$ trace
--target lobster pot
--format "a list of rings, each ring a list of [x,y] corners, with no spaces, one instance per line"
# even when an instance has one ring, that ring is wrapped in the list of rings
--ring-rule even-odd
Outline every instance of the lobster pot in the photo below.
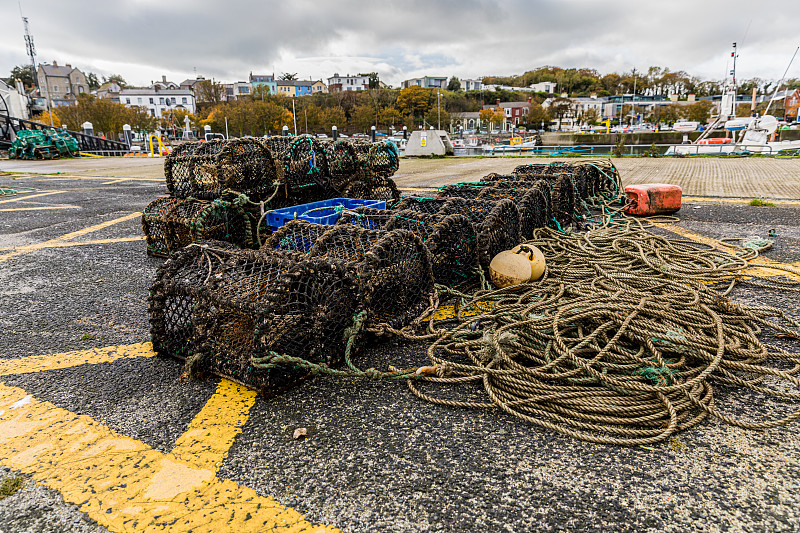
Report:
[[[192,361],[186,367],[194,375],[217,374],[270,396],[286,390],[310,374],[307,370],[288,363],[277,363],[264,367],[276,354],[302,358],[315,363],[338,364],[343,357],[346,342],[345,331],[351,324],[360,304],[355,269],[341,261],[305,258],[301,261],[280,254],[224,249],[212,245],[191,247],[171,260],[181,270],[175,273],[173,265],[165,265],[151,289],[150,316],[154,348],[158,354]]]
[[[477,240],[474,228],[467,218],[462,215],[454,215],[444,216],[407,211],[384,210],[365,207],[360,207],[349,213],[345,213],[337,224],[350,224],[372,229],[381,229],[389,231],[396,229],[405,229],[418,235],[430,252],[432,271],[436,283],[451,286],[460,286],[474,281],[478,265],[477,258]]]
[[[460,214],[464,216],[473,224],[477,238],[479,264],[484,268],[488,268],[491,259],[501,251],[510,249],[520,243],[520,219],[519,210],[512,200],[504,199],[496,202],[479,200],[468,200],[461,198],[448,199],[438,214],[441,215]]]
[[[303,220],[291,220],[282,227],[274,231],[262,247],[262,250],[277,250],[287,252],[298,252],[306,254],[310,252],[319,237],[331,228],[331,226],[318,224]]]
[[[391,141],[386,140],[376,142],[371,144],[368,151],[368,161],[367,170],[371,177],[378,178],[387,178],[395,174],[399,167],[399,156],[396,145]]]
[[[551,215],[550,191],[546,181],[539,180],[534,186],[522,188],[500,187],[494,187],[484,188],[477,200],[496,201],[504,199],[510,199],[516,204],[520,215],[520,228],[521,236],[525,239],[532,239],[533,229],[548,226]]]
[[[355,265],[358,274],[361,298],[368,313],[367,318],[369,325],[384,323],[397,328],[407,325],[428,307],[434,284],[429,252],[419,236],[408,230],[380,231],[367,229],[349,224],[327,226],[292,220],[274,233],[262,249],[288,251],[307,251],[308,257],[342,260]]]
[[[526,174],[539,175],[537,174],[552,175],[557,174],[572,173],[574,166],[573,164],[564,162],[554,162],[550,163],[534,163],[517,166],[512,173],[517,175]]]
[[[319,141],[307,134],[293,138],[283,155],[284,171],[284,182],[287,187],[287,198],[293,198],[297,196],[308,196],[300,192],[306,188],[319,189],[330,189],[330,181],[324,147]]]
[[[456,197],[468,199],[477,199],[481,192],[488,187],[496,185],[492,183],[459,183],[438,188],[437,196],[441,198],[452,198]]]
[[[220,197],[224,191],[229,190],[245,194],[255,201],[271,197],[277,186],[277,174],[274,162],[269,151],[257,138],[243,138],[207,144],[208,148],[200,148],[194,154],[178,156],[172,159],[169,168],[168,186],[174,197],[183,198],[191,197],[203,199],[212,199]]]
[[[421,213],[432,214],[438,213],[443,206],[449,201],[449,198],[429,197],[402,196],[399,202],[392,204],[391,209],[394,210],[410,210]]]
[[[372,143],[368,141],[349,140],[349,142],[352,148],[356,158],[356,164],[358,172],[366,178],[369,171],[369,164],[370,150]]]
[[[554,221],[562,228],[572,222],[575,218],[577,206],[576,189],[573,178],[568,175],[560,175],[554,181],[552,185],[551,195],[552,211]]]
[[[390,203],[397,202],[400,198],[400,193],[394,181],[390,178],[375,178],[371,179],[358,179],[354,180],[348,184],[342,193],[343,197],[377,200],[381,200]]]
[[[252,231],[252,222],[246,212],[237,204],[219,199],[212,202],[192,199],[159,198],[150,203],[142,213],[142,227],[146,238],[148,255],[167,256],[193,242],[211,239],[225,241],[242,248],[253,246]]]
[[[263,137],[260,141],[270,152],[276,159],[282,160],[289,148],[290,143],[293,138],[288,136],[276,136]]]
[[[336,225],[326,232],[317,240],[309,255],[325,259],[339,259],[355,263],[361,289],[360,293],[367,311],[367,320],[370,325],[386,324],[395,328],[401,328],[407,325],[429,307],[434,291],[434,281],[429,253],[419,236],[407,230],[377,231],[350,225]]]
[[[192,169],[187,156],[212,156],[218,154],[227,142],[223,140],[215,140],[210,142],[200,141],[188,142],[177,146],[165,157],[164,168],[166,185],[171,195],[178,197],[189,197],[192,193],[191,183]],[[176,165],[177,160],[182,163]]]
[[[504,183],[512,182],[519,178],[514,174],[506,174],[490,173],[480,179],[478,183],[483,184],[497,185]]]
[[[343,190],[354,178],[358,170],[358,160],[353,146],[347,140],[342,139],[334,142],[329,142],[324,145],[325,153],[328,165],[328,170],[333,188],[337,190]]]

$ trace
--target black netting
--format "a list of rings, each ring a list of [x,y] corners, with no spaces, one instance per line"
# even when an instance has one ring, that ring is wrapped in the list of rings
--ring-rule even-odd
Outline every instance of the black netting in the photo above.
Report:
[[[467,218],[462,215],[443,216],[434,214],[426,214],[408,210],[404,211],[376,209],[367,207],[362,207],[342,215],[338,224],[351,224],[370,229],[403,229],[411,231],[419,236],[430,252],[434,279],[438,283],[450,286],[456,286],[474,282],[477,265],[477,240],[474,228]]]
[[[161,269],[151,290],[150,315],[154,349],[161,355],[191,360],[190,372],[196,376],[211,373],[223,376],[270,395],[281,392],[307,376],[308,372],[291,364],[279,364],[269,369],[258,369],[252,363],[252,358],[280,354],[332,365],[339,363],[344,353],[346,339],[345,334],[360,306],[358,281],[354,267],[338,260],[321,260],[305,257],[301,263],[292,257],[270,252],[231,250],[213,244],[189,247],[173,258]]]
[[[451,198],[456,197],[470,199],[477,199],[478,197],[485,188],[493,185],[494,184],[480,183],[459,183],[457,184],[449,185],[439,188],[437,192],[437,196],[443,198]]]
[[[268,249],[308,253],[321,235],[331,228],[329,226],[313,223],[303,220],[291,220],[281,227],[274,231],[264,244],[261,249]]]
[[[393,175],[397,170],[399,166],[399,156],[396,145],[391,141],[386,140],[372,143],[368,151],[368,161],[367,170],[372,177],[383,178],[387,178]]]
[[[201,143],[189,155],[168,156],[169,164],[165,163],[168,187],[173,196],[179,198],[189,198],[212,199],[217,198],[225,191],[233,191],[245,194],[255,201],[271,197],[278,184],[278,176],[271,153],[255,138],[245,138],[225,141]],[[180,150],[181,154],[188,150]]]
[[[394,181],[390,178],[374,178],[366,180],[362,179],[355,180],[348,184],[342,193],[344,197],[377,200],[382,200],[391,203],[397,202],[400,198],[400,193]]]
[[[516,204],[520,214],[520,231],[523,239],[532,239],[533,229],[547,226],[550,220],[550,205],[549,188],[542,180],[543,189],[539,187],[496,187],[485,188],[478,197],[477,200],[496,201],[504,199],[510,199]]]
[[[252,221],[243,208],[235,203],[221,199],[210,201],[187,199],[159,198],[150,203],[142,213],[142,227],[146,237],[147,247],[149,255],[166,256],[193,242],[212,239],[229,242],[240,247],[253,247]]]
[[[422,213],[433,214],[438,213],[442,207],[450,198],[428,197],[404,196],[401,197],[399,202],[395,202],[390,206],[392,210],[410,210]]]
[[[328,164],[328,169],[333,187],[339,190],[343,190],[354,178],[359,170],[358,161],[355,151],[351,143],[342,139],[334,142],[330,142],[325,145],[325,151]]]
[[[492,258],[501,251],[510,249],[520,243],[520,217],[518,209],[512,200],[504,199],[496,202],[458,198],[451,198],[442,207],[438,214],[442,215],[457,214],[463,215],[474,225],[478,243],[478,256],[481,266],[487,268]]]

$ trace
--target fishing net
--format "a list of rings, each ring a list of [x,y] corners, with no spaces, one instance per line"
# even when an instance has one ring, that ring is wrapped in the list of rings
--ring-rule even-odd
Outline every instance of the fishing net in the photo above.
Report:
[[[440,187],[437,192],[437,196],[441,198],[451,198],[456,197],[468,199],[477,199],[478,197],[485,188],[490,187],[495,184],[487,183],[459,183]]]
[[[353,179],[358,170],[358,159],[351,143],[343,139],[332,142],[326,143],[324,147],[327,160],[329,173],[333,187],[338,190],[343,190]]]
[[[356,263],[359,277],[364,286],[362,297],[368,312],[368,319],[371,324],[385,323],[396,328],[403,327],[420,314],[428,305],[433,289],[433,278],[430,255],[419,236],[408,230],[378,231],[350,225],[325,226],[294,220],[274,232],[263,248],[290,251],[307,252],[309,257],[333,258]]]
[[[166,198],[157,198],[144,209],[142,216],[142,226],[146,239],[148,254],[156,256],[166,256],[193,242],[211,239],[225,241],[240,247],[251,247],[253,244],[251,219],[237,201],[233,202],[221,199],[210,201],[192,199]]]
[[[391,176],[399,169],[399,156],[396,145],[391,141],[386,140],[384,141],[378,141],[371,144],[368,151],[368,164],[366,169],[371,178],[386,178]]]
[[[487,201],[498,201],[504,199],[511,199],[518,208],[520,216],[520,231],[523,238],[528,239],[532,237],[533,229],[547,226],[550,221],[550,214],[551,210],[549,188],[545,181],[540,181],[541,185],[523,188],[514,188],[507,186],[496,186],[484,188],[477,199]]]
[[[348,184],[342,193],[343,197],[378,200],[395,203],[400,199],[400,193],[393,179],[388,178],[357,179]]]
[[[177,198],[192,197],[202,199],[216,199],[226,190],[247,194],[250,198],[256,201],[271,197],[277,186],[277,174],[271,154],[256,138],[243,138],[234,140],[203,143],[188,143],[196,146],[178,151],[178,155],[170,154],[165,162],[165,172],[168,188],[173,196]]]
[[[284,179],[289,191],[287,195],[294,196],[296,191],[309,187],[313,188],[330,189],[330,182],[325,149],[319,141],[310,135],[302,135],[293,138],[283,156],[284,166]]]
[[[299,262],[296,257],[277,253],[235,250],[212,242],[187,247],[167,262],[159,272],[150,292],[149,304],[151,328],[154,349],[158,354],[187,360],[186,370],[189,375],[201,377],[206,374],[220,375],[270,396],[287,389],[309,375],[308,370],[289,364],[278,363],[267,369],[254,365],[253,359],[271,358],[276,355],[302,358],[308,361],[333,365],[340,363],[345,351],[346,332],[361,304],[358,280],[354,266],[338,260],[306,258]]]
[[[477,240],[474,228],[465,216],[458,214],[444,216],[433,214],[426,214],[408,210],[404,211],[376,209],[367,207],[360,207],[353,211],[344,213],[337,224],[351,224],[374,230],[379,229],[390,231],[396,229],[405,229],[411,231],[419,236],[430,252],[433,275],[436,283],[453,287],[475,282],[477,263]]]
[[[510,249],[520,243],[520,219],[519,210],[512,200],[504,199],[496,202],[479,200],[469,200],[461,198],[453,198],[446,201],[437,214],[443,215],[458,214],[464,215],[473,225],[477,236],[479,264],[487,269],[492,258],[501,251]]]
[[[288,149],[293,137],[285,136],[268,136],[270,137],[262,138],[260,141],[270,152],[277,159],[282,160]]]
[[[404,196],[398,201],[392,204],[391,207],[392,210],[411,210],[421,213],[434,214],[439,212],[442,207],[446,204],[449,198],[428,197]]]

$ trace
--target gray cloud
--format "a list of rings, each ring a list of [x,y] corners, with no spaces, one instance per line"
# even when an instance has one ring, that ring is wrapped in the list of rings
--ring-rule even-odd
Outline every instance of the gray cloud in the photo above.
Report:
[[[545,64],[594,68],[603,73],[658,65],[717,80],[725,74],[730,42],[740,41],[739,77],[779,78],[798,43],[794,0],[764,0],[755,7],[742,0],[695,2],[680,0],[669,2],[570,0],[440,0],[368,1],[350,0],[323,2],[305,0],[256,2],[199,0],[162,2],[139,0],[100,3],[75,0],[68,2],[23,2],[23,9],[30,22],[41,61],[57,61],[104,74],[121,73],[132,83],[145,84],[163,74],[178,81],[197,73],[226,81],[245,80],[249,72],[296,72],[303,77],[326,78],[336,72],[378,71],[386,82],[395,84],[408,77],[422,74],[472,76],[516,74]],[[21,23],[16,2],[4,1],[0,7],[0,73],[26,61]],[[800,68],[795,64],[789,76],[800,76]]]

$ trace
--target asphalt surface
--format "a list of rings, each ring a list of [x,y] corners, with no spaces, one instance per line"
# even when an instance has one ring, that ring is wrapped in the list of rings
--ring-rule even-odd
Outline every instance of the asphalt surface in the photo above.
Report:
[[[329,524],[346,531],[800,531],[800,422],[764,431],[746,431],[711,419],[663,444],[629,448],[588,444],[536,427],[494,410],[465,410],[422,403],[401,383],[325,378],[308,381],[278,398],[257,401],[217,474],[299,511],[312,523]],[[162,259],[147,257],[143,240],[35,250],[0,263],[0,358],[17,358],[149,341],[146,294]],[[151,357],[1,377],[0,381],[71,412],[86,415],[165,454],[212,395],[219,380],[179,382],[180,362]],[[157,182],[131,181],[105,185],[96,180],[47,181],[43,178],[14,179],[0,175],[0,187],[26,186],[61,193],[5,204],[0,207],[81,206],[77,209],[0,212],[0,248],[38,243],[137,211],[167,189]],[[775,247],[764,255],[779,262],[800,262],[800,207],[761,207],[685,203],[677,225],[708,237],[766,237],[770,228],[776,229]],[[0,533],[106,531],[77,507],[23,474],[27,481],[18,493],[0,501]],[[389,341],[367,347],[360,361],[365,367],[424,363],[424,346]],[[722,412],[753,418],[773,417],[787,408],[742,391],[722,390],[716,400]],[[740,301],[778,306],[799,319],[798,295],[743,288],[734,293]],[[74,241],[141,236],[138,218],[78,238]],[[301,427],[309,429],[308,439],[294,440],[292,431]],[[17,474],[0,460],[0,479]],[[499,160],[500,170],[511,171],[516,162]]]

